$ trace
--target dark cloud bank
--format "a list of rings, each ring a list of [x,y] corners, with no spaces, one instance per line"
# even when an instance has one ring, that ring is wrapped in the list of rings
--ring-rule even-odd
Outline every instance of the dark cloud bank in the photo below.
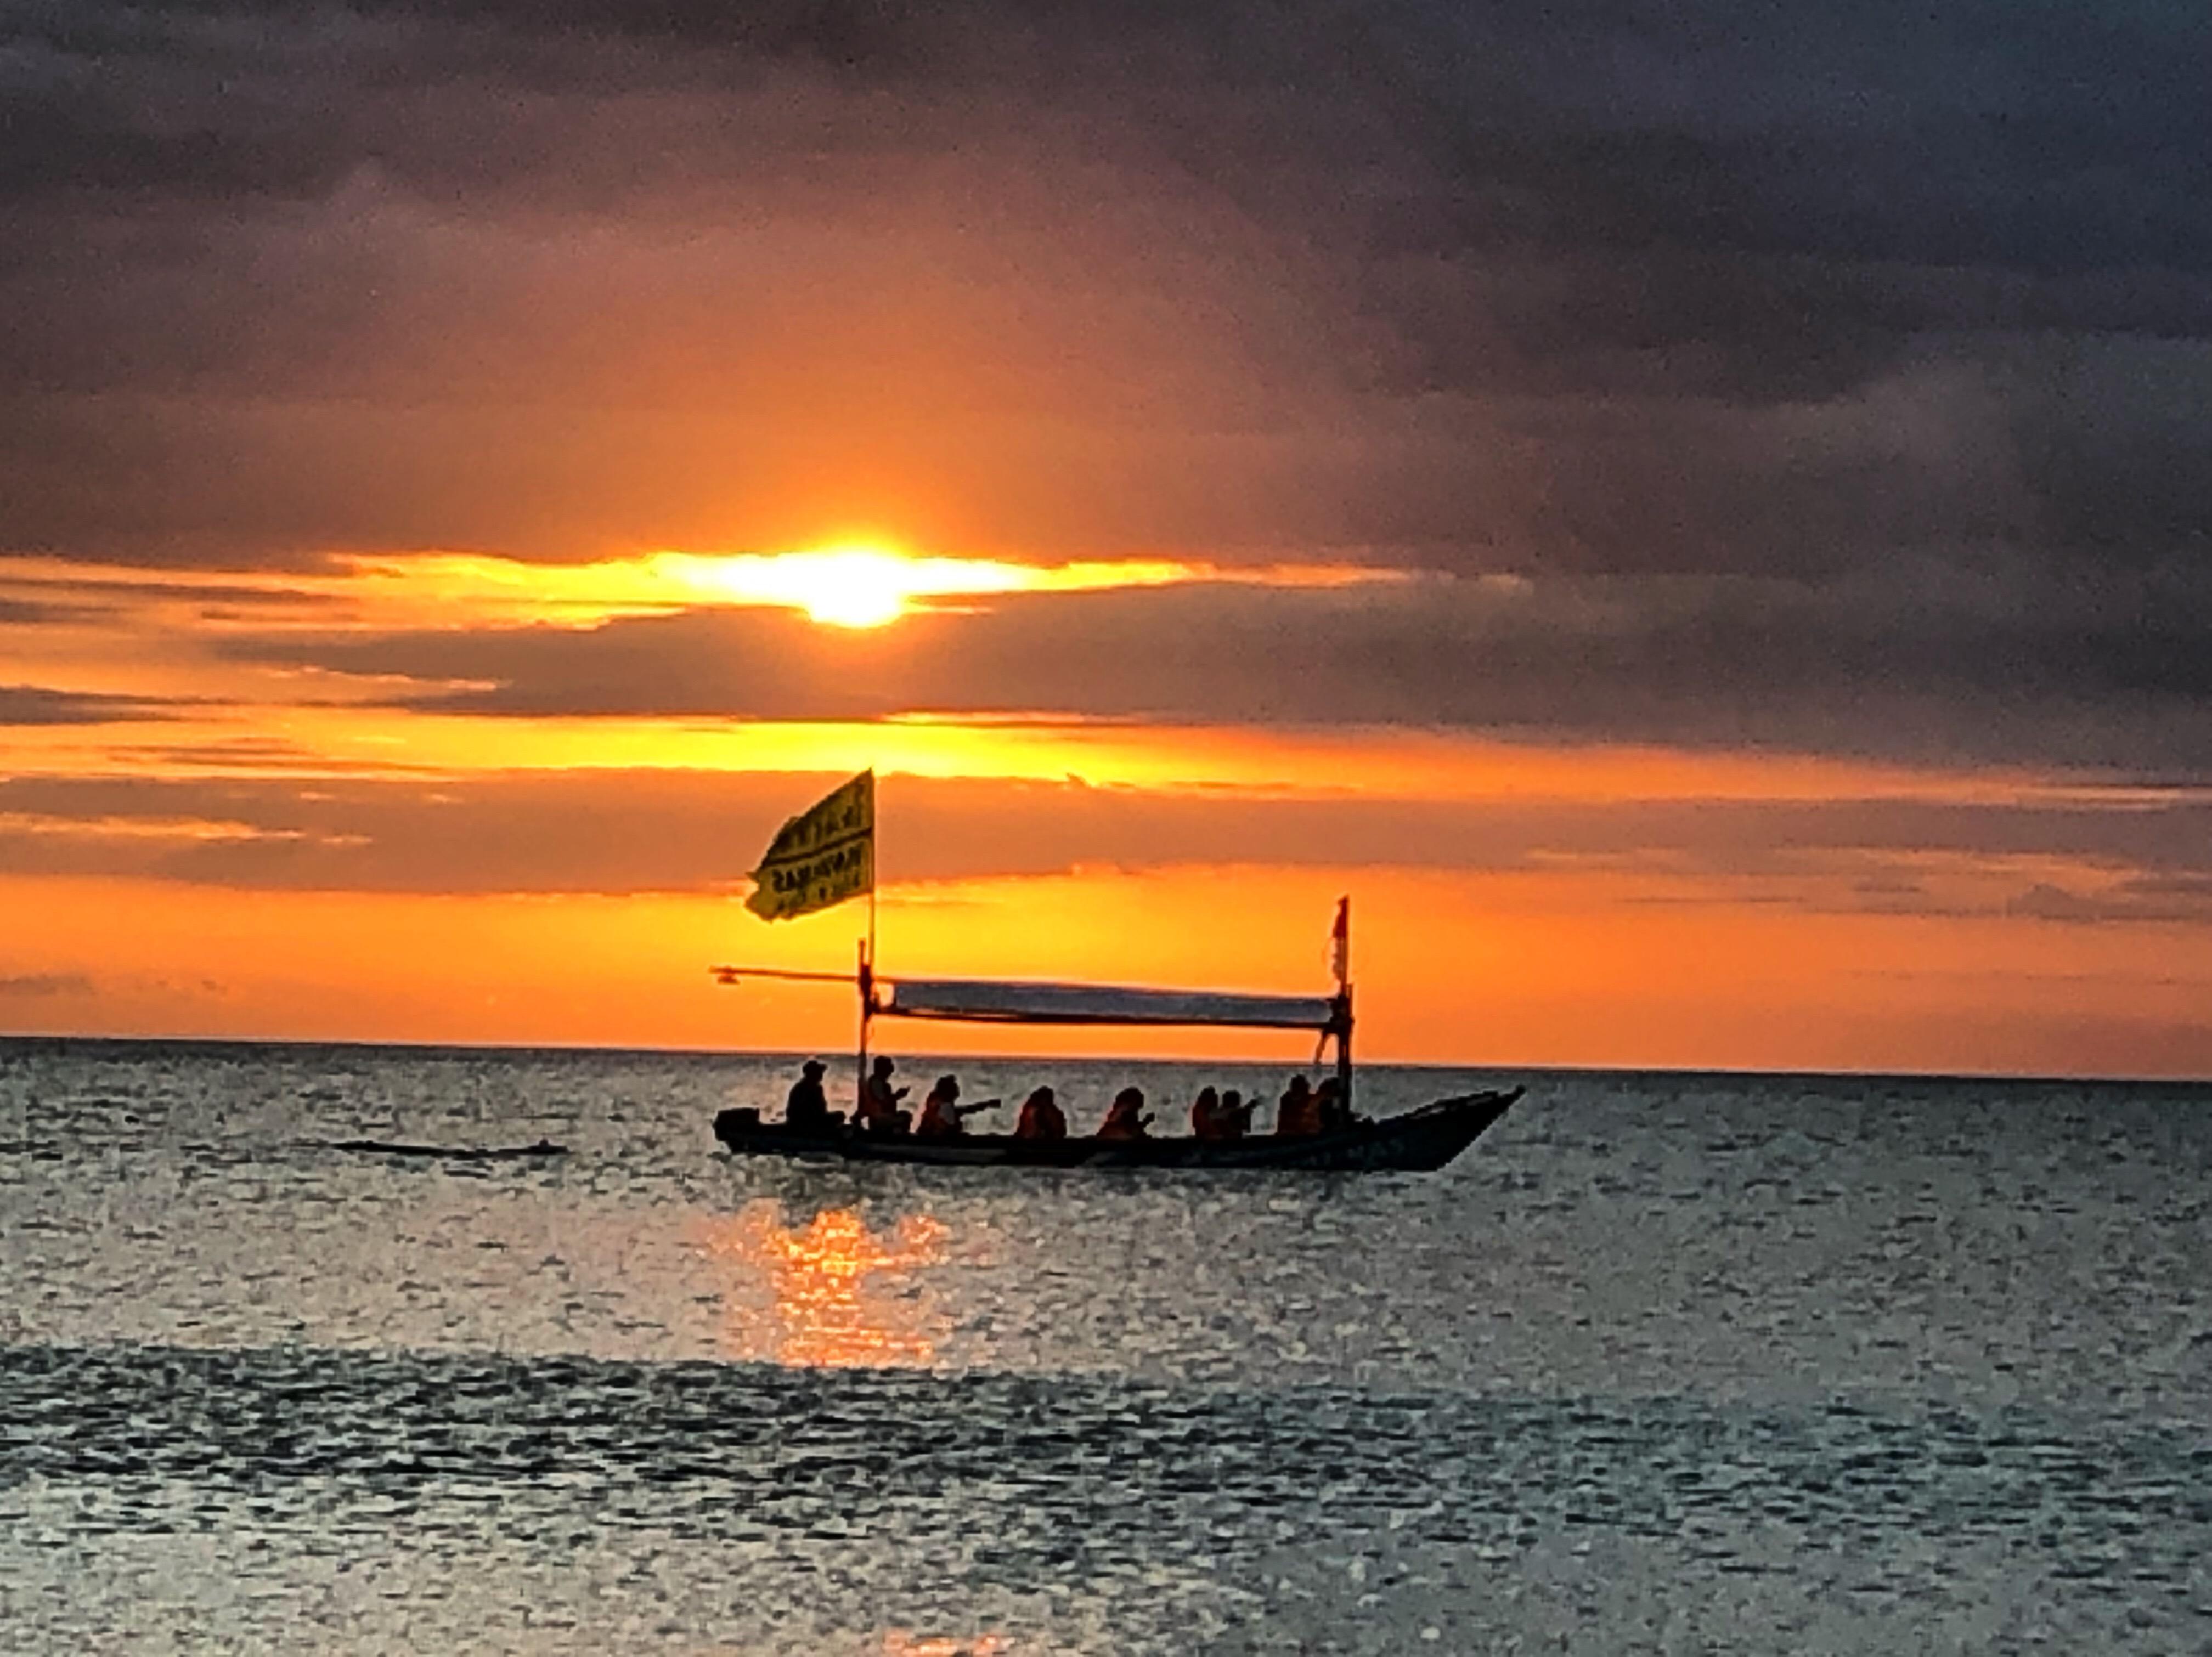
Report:
[[[1439,578],[1334,590],[1207,586],[1000,598],[976,610],[918,614],[876,633],[822,629],[791,612],[711,610],[611,622],[595,628],[237,636],[223,647],[242,659],[385,678],[380,695],[414,710],[527,717],[619,715],[778,719],[956,713],[1260,725],[1401,725],[1495,732],[1529,740],[1630,741],[1707,749],[1766,748],[1946,766],[2033,761],[2111,780],[2184,783],[2212,779],[2212,616],[2203,586],[2142,571],[2089,602],[2060,574],[1891,561],[1822,586],[1741,576],[1463,580]]]
[[[1228,558],[1319,555],[1534,580],[1529,603],[1258,612],[1225,598],[1096,602],[961,632],[964,668],[902,667],[897,697],[1249,717],[1366,717],[2207,773],[2212,606],[2212,13],[2163,4],[1557,6],[643,5],[121,6],[46,0],[0,6],[9,46],[1,182],[0,545],[80,556],[228,566],[305,561],[331,547],[474,546],[570,557],[623,545],[772,543],[806,488],[927,539],[1068,555],[1169,547]],[[474,701],[513,712],[587,703],[769,711],[867,711],[869,701],[809,680],[795,640],[714,681],[695,648],[734,622],[610,628],[582,646],[497,638],[459,652],[402,640],[376,648],[498,688]],[[1029,699],[1048,646],[1068,695]],[[1251,668],[1296,650],[1304,678]]]

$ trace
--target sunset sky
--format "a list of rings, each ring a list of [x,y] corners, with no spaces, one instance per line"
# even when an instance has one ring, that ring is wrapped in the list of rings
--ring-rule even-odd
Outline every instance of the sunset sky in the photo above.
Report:
[[[860,910],[769,926],[744,911],[744,876],[781,821],[864,766],[878,771],[884,968],[1291,990],[1323,988],[1333,902],[1352,894],[1364,1053],[1441,1062],[2212,1074],[2212,12],[2171,3],[1564,4],[584,4],[570,0],[159,4],[0,1],[0,1031],[797,1048],[850,1041],[850,997],[806,986],[714,986],[714,962],[849,967]],[[1296,1037],[1085,1036],[1085,1048],[1288,1053]],[[933,1025],[913,1044],[975,1050],[1021,1037]]]

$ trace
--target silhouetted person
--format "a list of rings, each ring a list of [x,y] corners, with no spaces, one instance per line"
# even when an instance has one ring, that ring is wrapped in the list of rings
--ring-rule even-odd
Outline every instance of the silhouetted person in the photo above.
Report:
[[[1238,1089],[1225,1090],[1213,1115],[1214,1132],[1209,1137],[1220,1140],[1237,1140],[1245,1137],[1252,1115],[1258,1105],[1258,1101],[1244,1102]]]
[[[1219,1100],[1216,1089],[1210,1085],[1201,1089],[1194,1099],[1191,1109],[1191,1130],[1194,1137],[1202,1141],[1219,1138],[1218,1126]]]
[[[1036,1140],[1063,1140],[1068,1136],[1065,1115],[1056,1102],[1053,1089],[1048,1085],[1035,1089],[1023,1105],[1015,1131],[1017,1139]]]
[[[1317,1133],[1334,1133],[1351,1128],[1354,1120],[1348,1099],[1339,1078],[1334,1076],[1324,1078],[1313,1095],[1313,1109]]]
[[[841,1125],[838,1118],[830,1110],[822,1083],[826,1066],[819,1060],[808,1060],[802,1066],[801,1078],[793,1085],[787,1096],[785,1120],[786,1126],[794,1131],[810,1133],[825,1133]]]
[[[1123,1089],[1116,1096],[1095,1136],[1103,1140],[1131,1140],[1146,1138],[1151,1119],[1143,1113],[1144,1096],[1139,1089],[1130,1087]]]
[[[878,1056],[873,1062],[870,1076],[863,1082],[857,1114],[861,1126],[869,1132],[897,1134],[908,1132],[911,1123],[910,1113],[900,1108],[897,1102],[908,1094],[907,1087],[892,1088],[890,1078],[896,1065],[889,1056]]]
[[[1292,1077],[1279,1103],[1274,1132],[1279,1137],[1310,1137],[1319,1131],[1319,1123],[1310,1085],[1304,1074],[1298,1074]]]
[[[995,1098],[964,1106],[958,1103],[959,1084],[954,1077],[948,1075],[939,1077],[927,1097],[916,1132],[918,1137],[935,1138],[957,1138],[964,1133],[963,1117],[995,1108],[1002,1102]]]

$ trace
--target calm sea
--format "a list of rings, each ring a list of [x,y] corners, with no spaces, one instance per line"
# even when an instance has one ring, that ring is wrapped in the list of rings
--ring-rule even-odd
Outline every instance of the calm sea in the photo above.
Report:
[[[714,1145],[708,1122],[725,1104],[779,1105],[788,1062],[746,1057],[0,1041],[0,1648],[15,1654],[210,1651],[972,1654],[1580,1650],[2178,1652],[2212,1647],[2212,1087],[1600,1073],[1525,1075],[1529,1097],[1449,1170],[1410,1176],[1062,1175],[741,1165]],[[1182,1101],[1202,1080],[1275,1089],[1278,1068],[959,1065],[971,1098],[1055,1079],[1085,1122],[1124,1080]],[[1373,1070],[1362,1104],[1388,1111],[1496,1078],[1467,1072]],[[565,1156],[504,1162],[337,1150],[353,1138],[474,1150],[553,1141]]]

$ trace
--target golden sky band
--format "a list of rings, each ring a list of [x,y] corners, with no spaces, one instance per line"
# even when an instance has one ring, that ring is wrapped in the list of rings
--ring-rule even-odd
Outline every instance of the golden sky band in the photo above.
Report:
[[[874,774],[872,769],[860,773],[810,809],[786,821],[750,877],[757,884],[745,906],[765,920],[789,919],[816,912],[872,891],[874,882]]]

